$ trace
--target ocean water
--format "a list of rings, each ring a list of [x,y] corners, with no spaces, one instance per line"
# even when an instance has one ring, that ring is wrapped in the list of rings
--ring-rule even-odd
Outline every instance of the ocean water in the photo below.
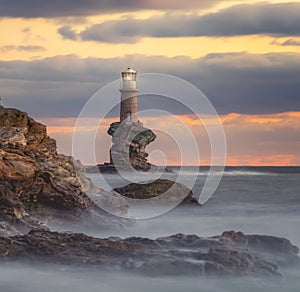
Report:
[[[231,167],[226,169],[225,173],[217,190],[207,203],[200,207],[188,208],[177,208],[161,216],[145,220],[140,220],[123,230],[117,231],[108,231],[94,230],[85,232],[97,237],[118,236],[124,237],[133,236],[140,236],[154,238],[178,233],[195,234],[202,236],[211,236],[219,234],[226,230],[232,230],[241,231],[247,234],[265,234],[288,238],[300,248],[300,167]],[[283,276],[279,279],[257,278],[217,278],[185,277],[161,277],[153,278],[123,273],[109,274],[98,271],[61,266],[31,266],[19,264],[8,264],[0,266],[0,291],[101,291],[105,292],[120,291],[128,292],[137,291],[165,291],[176,292],[182,291],[219,292],[260,291],[276,291],[300,292],[300,268],[279,269]],[[192,190],[196,197],[200,192],[208,173],[208,168],[185,167],[183,176],[187,183],[194,175],[198,173],[197,181]],[[107,189],[122,186],[128,183],[124,178],[114,174],[106,174],[104,177],[108,185]],[[149,174],[136,174],[132,179],[136,181],[145,181],[149,179]],[[176,181],[178,168],[173,168],[174,173],[165,174],[164,178]],[[98,174],[88,174],[95,184],[101,186],[101,181]]]
[[[221,181],[215,193],[203,206],[194,208],[177,208],[161,216],[145,220],[138,220],[136,224],[120,232],[119,236],[143,236],[152,238],[177,233],[196,234],[200,236],[212,236],[221,233],[225,230],[239,230],[245,233],[266,234],[289,238],[292,242],[300,247],[300,232],[297,227],[300,223],[300,167],[229,167],[225,171]],[[208,173],[208,168],[203,168],[199,170],[195,167],[186,167],[184,175],[187,182],[196,171],[199,175],[192,191],[196,197],[199,195]],[[116,174],[105,174],[104,178],[112,188],[123,186],[130,183]],[[174,173],[163,174],[163,177],[175,181],[177,177],[177,169],[173,167]],[[150,175],[144,173],[135,175],[134,180],[147,181]],[[100,182],[98,174],[87,174],[97,186]]]

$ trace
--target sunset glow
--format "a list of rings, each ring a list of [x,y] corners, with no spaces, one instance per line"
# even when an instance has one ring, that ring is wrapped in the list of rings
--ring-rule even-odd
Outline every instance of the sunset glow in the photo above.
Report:
[[[228,147],[227,165],[299,165],[300,129],[299,79],[300,57],[300,39],[297,30],[297,14],[300,9],[300,1],[271,0],[221,1],[187,1],[184,6],[179,1],[140,1],[136,7],[126,7],[107,2],[100,7],[97,3],[92,2],[82,9],[77,8],[75,3],[64,11],[52,4],[47,10],[40,6],[23,11],[18,5],[1,18],[0,60],[0,77],[2,101],[4,105],[21,108],[48,126],[48,134],[57,139],[59,149],[66,154],[71,154],[72,135],[78,114],[89,97],[103,86],[119,77],[120,71],[131,63],[140,73],[156,72],[174,75],[182,78],[203,90],[218,112],[226,134]],[[176,117],[188,126],[200,144],[207,139],[204,126],[213,126],[219,120],[206,118],[202,120],[184,112],[176,112]],[[163,128],[167,132],[175,123],[167,118],[154,117],[142,117],[145,126]],[[98,156],[101,162],[106,161],[110,140],[104,129],[119,117],[106,118],[102,126],[104,148]],[[201,164],[210,164],[209,145],[201,145]],[[95,117],[79,130],[88,132],[98,127],[99,120]],[[170,148],[166,154],[168,164],[177,166],[180,162]],[[161,137],[161,143],[157,143],[155,147],[161,147],[165,138]],[[265,21],[266,15],[270,17],[272,25]],[[235,18],[242,24],[237,27]],[[294,36],[290,31],[291,27],[295,32]],[[200,162],[194,161],[195,166]]]

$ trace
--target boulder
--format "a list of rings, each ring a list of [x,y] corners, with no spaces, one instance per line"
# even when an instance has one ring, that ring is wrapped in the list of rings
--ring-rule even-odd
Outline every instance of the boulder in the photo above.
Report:
[[[151,182],[132,183],[120,188],[115,188],[114,191],[118,193],[127,198],[136,199],[140,200],[140,203],[143,203],[143,200],[148,199],[156,199],[152,200],[151,204],[155,204],[160,205],[170,204],[178,202],[182,205],[199,205],[198,201],[194,198],[192,191],[182,184],[178,183],[165,179],[159,179]]]

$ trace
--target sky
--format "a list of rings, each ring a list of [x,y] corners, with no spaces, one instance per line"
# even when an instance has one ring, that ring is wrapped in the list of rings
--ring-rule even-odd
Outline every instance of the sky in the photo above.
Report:
[[[57,140],[59,152],[72,155],[72,138],[75,122],[82,108],[92,95],[107,84],[120,78],[120,72],[130,65],[140,73],[162,73],[180,77],[200,89],[211,101],[222,121],[227,141],[227,165],[300,165],[300,1],[275,0],[271,1],[249,0],[226,1],[218,0],[122,0],[51,0],[1,0],[0,5],[0,95],[5,106],[18,108],[29,113],[32,117],[47,125],[49,134]],[[192,113],[172,102],[150,96],[139,100],[140,109],[159,108],[172,113],[187,125],[198,143],[201,159],[200,163],[192,153],[187,153],[186,165],[210,164],[211,152],[204,126],[205,121],[199,122]],[[168,164],[181,165],[180,151],[167,134],[175,126],[171,118],[155,116],[148,117],[141,115],[140,119],[147,126],[157,130],[158,138],[149,148],[151,162],[158,164],[163,160]],[[97,158],[99,163],[107,161],[111,138],[103,132],[97,139]],[[118,111],[114,111],[106,119],[105,124],[118,120]],[[84,154],[79,158],[85,163],[92,163]],[[185,131],[178,128],[177,135],[185,136]],[[103,108],[108,103],[103,99]]]

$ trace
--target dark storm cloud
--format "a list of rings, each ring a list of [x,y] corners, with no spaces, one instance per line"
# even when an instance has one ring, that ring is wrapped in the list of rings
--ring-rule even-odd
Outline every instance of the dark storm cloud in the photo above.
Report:
[[[34,61],[0,61],[0,86],[4,104],[21,108],[36,116],[76,116],[90,96],[107,83],[119,78],[119,72],[130,64],[141,73],[153,72],[171,74],[182,78],[192,83],[202,90],[211,101],[220,114],[235,112],[240,113],[257,114],[290,111],[300,111],[300,54],[294,53],[277,53],[258,55],[243,53],[229,53],[225,54],[211,54],[201,59],[192,59],[185,57],[168,58],[160,56],[131,55],[123,58],[103,59],[92,58],[82,59],[75,56],[60,56]],[[140,108],[159,108],[170,111],[176,114],[187,113],[186,109],[165,99],[161,100],[152,96],[140,99]],[[105,106],[105,99],[102,105]]]
[[[17,46],[13,45],[8,45],[0,48],[0,51],[4,52],[17,51],[23,51],[32,52],[41,51],[45,51],[45,48],[41,46],[37,46],[29,45],[26,46],[22,45]]]
[[[300,3],[283,3],[277,4],[259,3],[250,5],[238,5],[224,9],[218,12],[199,16],[195,14],[185,15],[180,14],[168,13],[162,16],[156,16],[146,19],[126,19],[109,21],[99,24],[94,24],[77,34],[83,40],[87,40],[116,43],[133,43],[144,37],[171,37],[204,36],[214,36],[218,37],[225,36],[248,35],[262,34],[279,36],[300,35]],[[68,35],[58,32],[67,37]],[[70,38],[74,39],[73,33]]]
[[[0,17],[21,17],[28,18],[43,17],[50,18],[70,16],[85,16],[111,12],[134,11],[144,9],[164,9],[168,10],[177,9],[204,8],[212,6],[222,0],[165,0],[161,1],[155,0],[54,0],[50,1],[46,0],[0,0]]]

